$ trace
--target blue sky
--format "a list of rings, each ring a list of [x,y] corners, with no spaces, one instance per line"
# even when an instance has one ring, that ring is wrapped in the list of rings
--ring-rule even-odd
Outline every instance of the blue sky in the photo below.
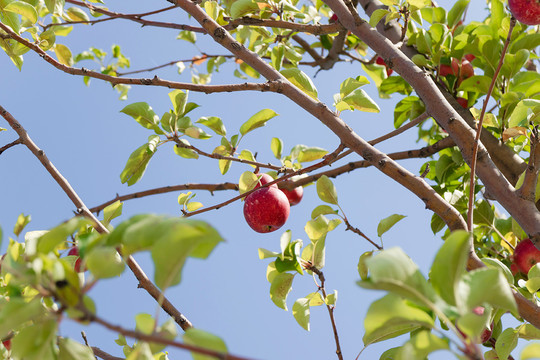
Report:
[[[230,172],[221,177],[215,160],[192,161],[178,157],[168,145],[162,146],[152,160],[143,179],[132,187],[120,183],[119,175],[130,153],[145,142],[150,133],[120,111],[125,105],[140,101],[148,102],[159,116],[170,108],[167,88],[133,86],[126,101],[122,102],[110,85],[94,79],[88,88],[81,78],[57,71],[35,54],[27,53],[20,73],[6,55],[0,55],[0,104],[19,120],[89,207],[103,203],[115,196],[156,187],[194,182],[237,182],[240,174],[252,168],[235,163]],[[226,239],[206,261],[189,259],[181,284],[167,291],[167,295],[196,326],[222,337],[232,353],[258,359],[310,357],[317,359],[333,359],[335,348],[328,315],[324,308],[312,308],[310,333],[297,325],[291,313],[277,308],[269,299],[269,285],[264,278],[268,261],[258,259],[257,248],[278,249],[281,230],[270,234],[255,234],[244,222],[240,201],[219,210],[202,214],[199,218],[210,222]],[[335,180],[341,205],[352,224],[375,240],[378,221],[394,213],[408,216],[383,236],[385,247],[401,246],[426,274],[441,241],[429,228],[431,214],[417,198],[376,169],[355,170]],[[282,96],[269,93],[202,94],[190,92],[190,100],[202,106],[193,112],[193,116],[220,116],[231,135],[252,115],[263,108],[271,108],[281,115],[242,139],[241,148],[258,152],[260,161],[277,163],[270,150],[270,138],[279,136],[285,143],[284,153],[297,144],[322,147],[332,151],[340,142],[323,125]],[[6,151],[0,157],[2,199],[0,207],[0,224],[4,231],[3,249],[18,215],[22,213],[33,216],[26,230],[43,230],[54,226],[73,215],[74,206],[28,150],[20,145]],[[363,239],[349,232],[342,225],[328,235],[325,273],[328,291],[338,290],[339,296],[335,315],[345,358],[352,359],[362,349],[363,318],[369,304],[384,294],[362,289],[354,284],[358,279],[356,268],[359,255],[373,248]],[[90,26],[76,25],[69,37],[56,39],[76,54],[92,46],[110,52],[111,45],[119,44],[135,70],[155,66],[172,60],[187,59],[199,54],[196,47],[184,41],[175,40],[178,30],[148,28],[123,20]],[[137,289],[134,276],[127,270],[121,278],[101,281],[91,293],[102,316],[115,323],[133,328],[135,314],[143,312],[156,314],[156,305],[144,291]],[[358,134],[369,140],[391,131],[393,127],[393,107],[398,98],[379,100],[372,86],[368,91],[382,109],[380,114],[344,112],[343,118]],[[138,213],[180,214],[176,192],[125,202],[123,219]],[[66,319],[62,323],[62,334],[81,341],[80,330],[85,331],[91,344],[119,357],[122,349],[114,343],[115,335],[99,326],[82,326]],[[341,80],[363,74],[358,65],[338,64],[333,71],[318,73],[314,80],[320,99],[331,105],[333,94],[338,92]],[[290,218],[282,230],[291,229],[293,238],[308,239],[303,229],[312,209],[321,203],[313,186],[306,187],[303,202],[292,208]],[[168,2],[124,1],[107,1],[111,10],[134,13],[167,6]],[[381,144],[379,148],[386,152],[420,148],[413,131]],[[316,290],[313,280],[306,275],[295,279],[288,303],[290,309],[294,300]],[[195,198],[207,207],[236,195],[232,192],[216,192],[214,196],[200,190]],[[377,358],[387,348],[401,344],[405,338],[370,346],[362,355],[363,360]],[[190,81],[188,68],[180,77],[173,67],[139,76],[165,78],[178,81]],[[242,81],[231,76],[236,64],[225,64],[212,80],[212,84],[235,83]],[[208,53],[227,53],[206,39],[196,46]],[[220,142],[217,138],[193,143],[209,152]],[[401,162],[410,171],[417,174],[422,163],[416,159]],[[150,276],[153,268],[146,253],[136,257]],[[17,135],[12,130],[0,133],[0,145],[13,141]],[[469,14],[481,17],[483,2],[474,1]],[[170,359],[190,359],[186,352],[170,350]],[[168,16],[186,21],[179,9]],[[439,353],[437,359],[444,359],[448,354]],[[92,68],[90,62],[76,65]],[[311,77],[314,69],[304,69]],[[439,4],[448,8],[449,0]],[[167,319],[162,311],[159,320]]]

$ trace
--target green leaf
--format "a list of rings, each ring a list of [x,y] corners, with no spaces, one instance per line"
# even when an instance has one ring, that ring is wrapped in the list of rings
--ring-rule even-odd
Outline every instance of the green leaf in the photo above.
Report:
[[[52,359],[56,359],[57,356],[54,350],[56,339],[56,335],[58,323],[54,320],[47,320],[24,328],[12,339],[12,356],[14,359],[37,360]]]
[[[258,174],[258,175],[250,171],[245,171],[247,172],[242,173],[239,180],[239,193],[242,194],[254,188],[262,174]]]
[[[280,273],[274,277],[271,283],[270,292],[270,297],[274,304],[279,307],[287,311],[286,299],[288,295],[292,288],[292,284],[294,277],[294,275],[290,273]]]
[[[370,83],[368,79],[364,76],[360,76],[356,78],[348,78],[341,83],[340,86],[340,92],[339,94],[341,98],[343,98],[350,94],[352,92],[359,87]]]
[[[425,106],[419,98],[415,96],[409,96],[399,101],[394,110],[394,125],[396,129],[400,127],[408,119],[412,120],[416,118],[420,115],[425,111]]]
[[[377,233],[380,238],[385,232],[386,232],[392,228],[395,224],[407,216],[404,215],[394,214],[380,221],[377,228]]]
[[[447,17],[447,23],[449,28],[452,28],[457,25],[457,24],[461,19],[463,15],[469,4],[470,0],[457,0],[449,11]]]
[[[156,151],[156,147],[151,144],[152,143],[144,144],[135,150],[129,157],[125,167],[120,175],[121,183],[126,183],[130,186],[136,183],[141,179],[144,174],[149,162]]]
[[[252,116],[243,124],[241,126],[239,131],[242,136],[251,131],[255,129],[266,125],[266,122],[279,114],[270,109],[263,109]]]
[[[175,144],[173,148],[174,153],[184,158],[189,159],[198,159],[199,157],[198,153],[194,150],[192,149],[179,146],[179,144]],[[177,140],[183,144],[190,147],[190,143],[185,139],[181,138]]]
[[[307,162],[314,161],[320,159],[325,156],[328,152],[327,150],[317,147],[303,147],[298,153],[297,158],[298,162]]]
[[[59,15],[63,13],[64,6],[65,4],[65,0],[45,0],[45,3],[48,10],[51,14]]]
[[[350,105],[351,109],[355,109],[360,111],[377,113],[380,112],[380,108],[363,89],[356,89],[341,100],[349,105]]]
[[[73,21],[88,21],[90,20],[87,14],[81,9],[77,7],[71,7],[67,9],[65,13],[70,20]]]
[[[527,340],[540,340],[540,329],[539,329],[532,325],[527,323],[520,325],[519,328],[519,338]]]
[[[324,300],[325,302],[325,304],[333,306],[336,304],[337,300],[338,294],[337,290],[334,290],[334,292],[330,294],[328,294]]]
[[[105,207],[103,211],[104,217],[102,222],[106,225],[110,224],[111,220],[121,215],[122,214],[123,204],[120,200],[117,200],[117,201]]]
[[[232,18],[238,18],[248,14],[251,13],[255,12],[259,10],[259,8],[256,2],[252,0],[235,0],[230,9],[230,14]]]
[[[6,6],[4,6],[3,10],[6,11],[18,14],[29,20],[32,24],[36,23],[38,18],[38,14],[34,6],[33,6],[27,2],[21,1],[16,0],[16,1],[9,2]]]
[[[228,352],[227,347],[225,343],[222,339],[217,336],[197,328],[192,328],[187,329],[183,337],[184,343],[195,346],[225,354]],[[216,357],[199,354],[201,353],[192,352],[192,356],[194,360],[212,360]]]
[[[464,231],[455,231],[446,239],[443,245],[438,251],[431,268],[430,275],[431,282],[433,287],[448,304],[452,305],[456,305],[456,298],[455,293],[459,284],[460,279],[466,270],[466,265],[468,257],[468,252],[470,245],[470,236],[468,232]]]
[[[91,224],[90,220],[80,217],[74,217],[69,220],[53,228],[37,239],[37,252],[42,253],[47,253],[54,250],[55,247],[66,241],[67,237],[73,234],[77,230],[86,225]],[[32,256],[33,254],[32,246],[28,244],[26,250],[28,255]]]
[[[125,264],[115,248],[111,247],[98,247],[92,249],[85,257],[86,266],[93,276],[98,279],[103,278],[108,278],[120,276],[124,270]]]
[[[166,218],[158,227],[154,225],[154,231],[160,232],[159,237],[154,236],[156,239],[151,249],[151,253],[155,266],[155,272],[154,277],[156,285],[162,289],[175,285],[180,283],[183,267],[187,257],[203,258],[207,258],[219,242],[223,241],[223,239],[216,230],[204,221],[181,218],[174,218],[167,220]]]
[[[154,130],[157,134],[164,134],[158,127],[159,123],[159,117],[156,115],[151,106],[150,106],[145,102],[138,102],[129,105],[123,108],[121,112],[132,117],[141,125],[145,128]]]
[[[74,359],[79,360],[95,360],[94,355],[90,347],[81,344],[73,340],[68,338],[63,338],[61,336],[58,340],[59,352],[58,360],[72,360]]]
[[[488,303],[494,307],[506,310],[513,312],[517,312],[517,306],[510,287],[503,274],[498,269],[488,268],[477,269],[463,275],[462,280],[457,289],[456,300],[458,307],[462,312],[467,312],[471,310],[476,306],[480,306],[484,303]]]
[[[391,11],[389,11],[385,9],[376,9],[371,15],[370,19],[369,20],[369,24],[373,27],[374,27]]]
[[[427,359],[427,356],[431,353],[440,350],[448,350],[449,348],[448,340],[439,338],[431,332],[426,330],[420,330],[412,335],[411,339],[400,348],[396,356],[396,359]]]
[[[8,335],[10,331],[16,331],[27,322],[31,320],[37,320],[45,315],[45,310],[39,299],[36,298],[30,301],[27,301],[19,297],[14,297],[7,301],[6,302],[4,297],[0,303],[0,338],[4,338]]]
[[[19,236],[20,234],[26,226],[31,220],[31,215],[27,215],[25,216],[22,212],[18,217],[15,225],[13,231],[16,236]]]
[[[507,328],[498,337],[495,345],[495,349],[500,360],[506,360],[510,354],[513,349],[517,346],[518,338],[518,330],[511,328]]]
[[[273,258],[277,257],[281,255],[280,253],[274,252],[263,248],[259,248],[258,251],[259,259]]]
[[[283,143],[283,142],[281,139],[273,137],[271,141],[271,149],[276,159],[280,160],[282,155]]]
[[[225,175],[228,171],[229,170],[232,163],[232,161],[230,160],[222,160],[224,159],[220,160],[219,159],[218,164],[219,168],[222,175]]]
[[[434,324],[434,320],[429,314],[417,307],[412,306],[395,294],[389,294],[372,303],[369,308],[364,321],[365,333],[363,337],[364,346],[377,342],[396,337],[423,327],[431,328]]]
[[[358,272],[362,280],[367,280],[368,278],[368,267],[365,261],[373,256],[373,251],[367,251],[362,254],[359,258],[358,265],[357,264]]]
[[[528,126],[529,119],[539,112],[535,110],[540,106],[540,100],[532,99],[524,99],[519,102],[516,106],[512,112],[508,121],[508,127],[510,128],[518,126]],[[539,123],[538,119],[536,122]]]
[[[284,69],[279,72],[294,85],[296,86],[313,98],[317,100],[318,93],[317,95],[317,90],[311,79],[303,72],[297,68],[287,68],[289,69]]]
[[[316,218],[320,215],[326,215],[330,214],[334,215],[338,214],[338,210],[334,210],[334,209],[327,205],[319,205],[312,211],[311,215],[311,219],[315,219]]]
[[[226,130],[221,118],[217,117],[202,117],[196,122],[202,124],[208,127],[218,134],[218,135],[225,136],[226,134]]]
[[[181,31],[177,37],[177,39],[184,40],[194,44],[196,43],[196,35],[194,32],[186,30],[182,31]]]
[[[277,45],[272,48],[271,55],[271,61],[272,65],[275,69],[279,71],[281,68],[283,64],[284,54],[285,56],[285,51],[284,47],[282,43],[278,43]]]
[[[56,43],[54,46],[54,50],[58,60],[61,64],[71,67],[74,63],[70,49],[66,46],[65,45]]]
[[[293,315],[299,325],[307,331],[311,330],[310,329],[310,299],[306,298],[298,298],[293,305],[292,310]]]
[[[482,261],[487,267],[497,269],[504,275],[509,284],[513,284],[514,280],[514,278],[509,268],[499,260],[494,258],[489,258],[485,257],[487,258],[481,258]]]
[[[358,284],[363,287],[390,291],[412,300],[424,306],[432,307],[436,297],[433,289],[420,272],[417,266],[400,248],[396,247],[380,252],[376,255],[366,260],[370,275],[369,281],[359,281]]]
[[[325,202],[336,205],[338,204],[338,198],[336,189],[334,185],[330,179],[326,175],[322,175],[316,182],[317,193],[320,199]]]

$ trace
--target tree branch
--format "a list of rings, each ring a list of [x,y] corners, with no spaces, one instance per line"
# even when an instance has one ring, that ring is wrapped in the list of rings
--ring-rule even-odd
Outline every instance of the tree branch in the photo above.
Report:
[[[225,190],[239,190],[238,184],[227,182],[226,183],[216,184],[190,184],[174,185],[151,189],[147,190],[124,195],[121,196],[117,194],[115,198],[104,203],[91,208],[88,210],[94,213],[98,213],[106,207],[117,201],[122,201],[140,198],[153,195],[185,190],[207,190],[211,192]]]
[[[254,53],[250,51],[236,41],[224,28],[220,26],[212,19],[197,5],[187,0],[170,0],[190,14],[203,26],[216,42],[223,46],[256,70],[271,82],[278,82],[282,84],[281,90],[283,94],[317,118],[330,129],[350,148],[354,150],[384,173],[397,181],[422,199],[428,208],[436,212],[448,224],[451,229],[464,228],[465,223],[459,212],[434,191],[423,179],[414,175],[393,161],[386,155],[374,148],[358,135],[324,104],[312,98],[292,84],[278,72],[263,61]],[[338,17],[342,22],[342,18],[338,12]],[[351,18],[346,9],[348,15],[342,15]],[[379,35],[378,42],[383,37]]]
[[[21,144],[23,143],[21,139],[19,138],[14,141],[1,147],[0,148],[0,154],[1,154],[6,150],[16,145]]]
[[[91,348],[94,354],[100,358],[104,360],[125,360],[125,358],[122,358],[114,356],[111,355],[97,347],[93,346]]]
[[[536,189],[540,168],[540,148],[539,143],[540,141],[537,127],[534,127],[532,133],[530,137],[530,155],[528,165],[525,174],[524,180],[522,186],[518,190],[519,196],[528,201],[535,202],[536,196]]]
[[[245,16],[245,17],[235,19],[225,18],[223,19],[230,22],[226,27],[228,31],[241,25],[254,26],[261,26],[274,28],[287,29],[293,30],[297,32],[309,33],[315,35],[322,35],[336,33],[344,29],[341,24],[337,23],[325,25],[321,24],[313,25],[315,24],[301,24],[289,21],[270,19],[262,19],[249,17]]]
[[[0,104],[0,114],[17,133],[23,143],[37,158],[77,208],[77,213],[91,220],[95,229],[100,233],[109,233],[108,229],[90,212],[82,200],[69,183],[46,156],[43,150],[36,145],[29,136],[27,132],[17,120],[5,109]],[[144,288],[177,323],[185,330],[193,326],[190,322],[162,293],[149,279],[142,269],[131,255],[125,260],[128,266],[139,281],[139,287]]]

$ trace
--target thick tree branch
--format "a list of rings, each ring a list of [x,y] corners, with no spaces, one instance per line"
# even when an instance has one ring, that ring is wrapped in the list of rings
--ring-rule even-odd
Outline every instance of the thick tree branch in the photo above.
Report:
[[[248,50],[234,39],[224,28],[220,26],[212,19],[197,5],[187,0],[170,0],[193,16],[207,31],[215,41],[243,60],[271,82],[280,82],[282,86],[282,93],[314,116],[333,131],[348,147],[353,149],[383,172],[414,193],[425,203],[427,208],[436,212],[448,224],[451,229],[464,228],[465,223],[459,212],[434,191],[423,179],[414,175],[400,166],[383,153],[374,148],[358,135],[324,104],[312,98],[292,84],[278,72],[263,61],[254,53]],[[379,42],[382,36],[377,33]],[[338,12],[337,17],[341,20],[342,18]]]
[[[226,21],[229,21],[229,25],[225,27],[229,30],[238,27],[239,25],[256,26],[260,26],[293,30],[297,32],[309,33],[315,35],[320,35],[336,33],[344,29],[341,24],[337,23],[325,25],[321,24],[313,25],[315,24],[301,24],[288,21],[271,19],[261,19],[249,17],[248,16],[236,19],[225,18]]]
[[[0,114],[17,133],[23,143],[37,158],[77,208],[77,213],[91,220],[95,229],[100,233],[109,233],[108,229],[90,212],[82,200],[69,183],[46,156],[43,150],[36,145],[29,136],[27,132],[17,120],[5,109],[0,104]],[[193,326],[188,319],[176,308],[150,280],[139,265],[131,255],[125,260],[128,266],[139,281],[139,287],[144,288],[177,323],[185,330]]]
[[[515,185],[521,173],[525,170],[526,164],[514,151],[504,144],[498,139],[488,132],[482,132],[481,137],[481,142],[487,149],[492,159],[499,169],[513,186]],[[377,26],[378,31],[395,44],[400,44],[399,49],[409,58],[417,54],[417,50],[412,46],[407,46],[407,41],[400,42],[402,31],[396,21],[392,21],[387,24],[380,22]],[[463,108],[447,90],[439,86],[439,89],[445,98],[460,115],[470,127],[475,128],[475,120],[469,110]],[[360,5],[364,8],[365,12],[369,17],[377,9],[387,8],[382,3],[377,0],[359,0]]]
[[[537,127],[535,127],[530,137],[530,155],[522,186],[518,190],[519,196],[528,201],[535,202],[536,196],[536,188],[539,174],[540,170],[540,141]]]

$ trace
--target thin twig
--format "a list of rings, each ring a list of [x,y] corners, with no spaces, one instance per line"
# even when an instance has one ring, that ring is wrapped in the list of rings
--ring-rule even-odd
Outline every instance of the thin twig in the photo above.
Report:
[[[138,331],[129,330],[117,325],[112,324],[85,309],[84,312],[88,320],[99,324],[110,330],[131,338],[134,338],[145,342],[162,344],[198,353],[199,354],[217,358],[223,360],[250,360],[246,358],[216,351],[196,346],[167,339],[159,336],[146,334]]]
[[[350,223],[346,217],[343,218],[343,219],[346,225],[346,231],[348,230],[353,232],[359,235],[364,238],[368,241],[379,250],[382,250],[382,247],[373,241],[368,237],[359,229],[357,227],[353,227]]]
[[[0,154],[1,154],[6,150],[16,145],[21,144],[22,144],[22,140],[19,138],[14,141],[8,144],[7,144],[0,148]]]
[[[238,184],[227,182],[226,183],[216,184],[187,184],[166,186],[133,193],[119,196],[118,193],[115,198],[104,203],[91,208],[88,210],[94,213],[98,213],[106,207],[117,201],[122,201],[140,198],[153,195],[185,190],[206,190],[211,192],[225,190],[234,190],[238,191]]]
[[[261,168],[267,168],[278,172],[279,173],[292,171],[289,169],[287,169],[281,166],[271,165],[273,164],[267,163],[267,164],[254,161],[237,158],[234,157],[221,155],[217,153],[208,153],[201,150],[192,145],[187,145],[181,142],[178,137],[172,137],[178,147],[189,149],[194,151],[198,154],[206,157],[215,159],[232,161],[255,166]]]
[[[475,193],[474,188],[475,188],[476,166],[479,141],[483,126],[483,122],[488,102],[503,64],[505,55],[511,40],[511,35],[517,20],[512,16],[510,23],[507,39],[506,39],[498,65],[494,73],[485,99],[482,108],[479,120],[478,121],[476,134],[474,142],[470,167],[471,171],[469,187],[470,187],[469,192],[468,211],[467,222],[468,230],[473,231],[473,209]]]
[[[89,344],[86,334],[84,331],[81,331],[81,335],[85,343],[85,345],[91,349],[92,349],[92,348]],[[97,357],[94,353],[94,358],[97,360]]]
[[[17,120],[5,109],[0,104],[0,114],[17,133],[24,144],[38,159],[53,178],[77,208],[77,213],[91,220],[96,231],[100,233],[108,233],[109,231],[88,209],[86,205],[75,191],[67,180],[56,168],[52,162],[48,159],[43,150],[38,147],[29,136],[27,132]],[[128,266],[139,281],[139,287],[144,288],[177,323],[185,330],[192,327],[191,322],[166,298],[164,298],[162,292],[155,286],[132,256],[128,256],[126,260]],[[159,301],[162,297],[164,301]]]
[[[206,59],[221,57],[226,58],[236,58],[231,55],[214,55],[202,54],[202,57],[196,57],[189,59],[184,59],[167,62],[167,63],[149,68],[131,71],[125,72],[116,72],[117,77],[135,74],[145,72],[149,72],[170,66],[174,65],[180,62],[192,63]]]
[[[311,271],[318,276],[320,283],[319,288],[325,301],[326,306],[330,317],[334,338],[336,345],[336,354],[339,360],[343,360],[343,355],[341,349],[338,332],[335,320],[334,312],[335,306],[327,304],[326,303],[327,294],[325,288],[325,278],[323,272],[319,269],[307,261],[304,265],[305,269]]]
[[[125,360],[125,358],[122,358],[111,355],[97,347],[92,346],[91,348],[94,354],[104,360]]]
[[[371,145],[375,145],[398,135],[411,128],[421,123],[430,117],[426,111],[416,118],[408,123],[404,125],[399,128],[379,137],[367,142]],[[338,160],[354,152],[351,148],[341,154],[337,159]]]

